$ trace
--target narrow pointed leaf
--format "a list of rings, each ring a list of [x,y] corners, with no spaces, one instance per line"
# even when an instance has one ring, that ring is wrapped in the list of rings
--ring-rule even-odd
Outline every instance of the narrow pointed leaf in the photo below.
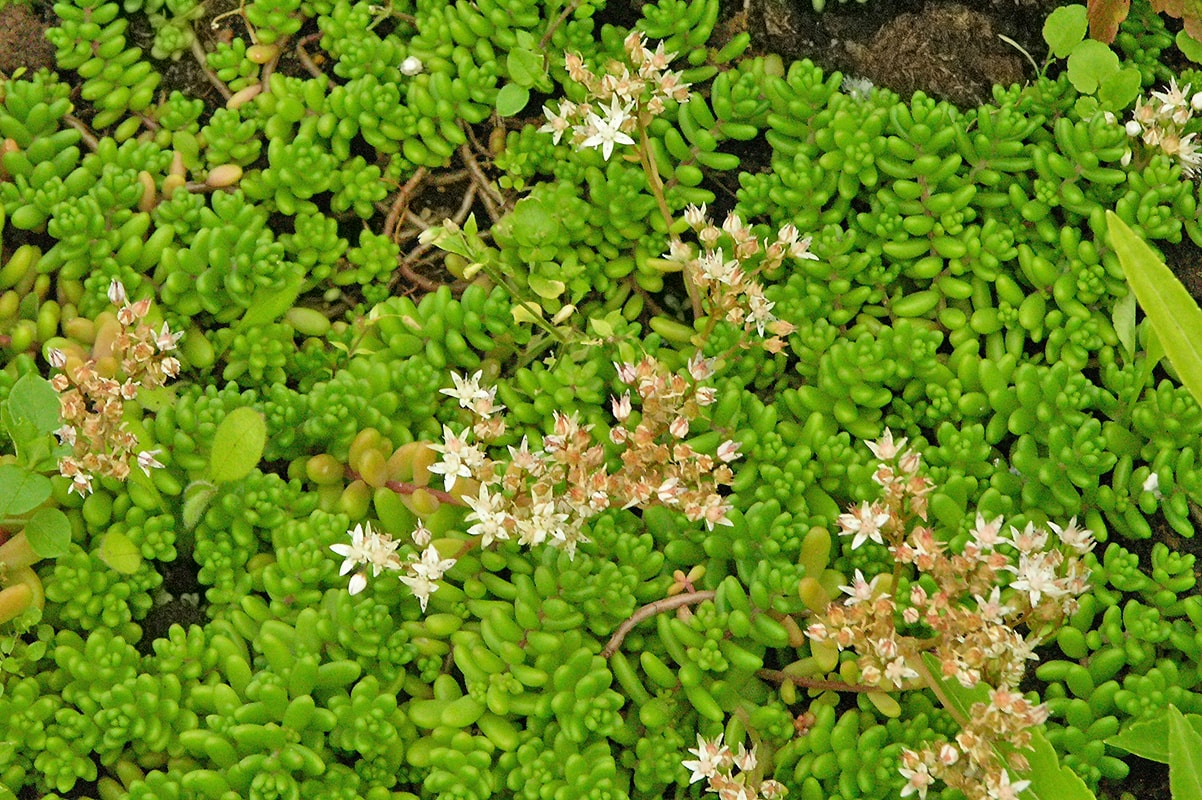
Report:
[[[1160,258],[1114,213],[1107,211],[1107,217],[1111,241],[1125,275],[1165,352],[1184,385],[1202,406],[1202,311],[1186,289]]]

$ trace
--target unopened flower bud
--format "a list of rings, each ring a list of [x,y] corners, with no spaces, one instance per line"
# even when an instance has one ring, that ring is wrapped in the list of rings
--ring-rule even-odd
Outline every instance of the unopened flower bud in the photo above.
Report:
[[[408,76],[414,76],[422,72],[423,68],[423,64],[421,60],[415,56],[409,56],[401,63],[400,68],[402,74]]]
[[[111,283],[107,293],[108,298],[113,305],[122,306],[128,304],[128,298],[125,287],[121,281],[114,279]]]

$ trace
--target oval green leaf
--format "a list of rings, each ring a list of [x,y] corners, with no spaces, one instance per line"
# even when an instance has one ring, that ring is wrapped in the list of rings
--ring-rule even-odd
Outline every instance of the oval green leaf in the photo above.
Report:
[[[38,435],[49,434],[61,426],[61,404],[58,394],[47,380],[37,375],[27,374],[15,382],[10,391],[7,403],[11,419],[19,424],[31,424]]]
[[[97,555],[103,562],[115,571],[122,574],[131,574],[137,570],[143,561],[139,548],[125,535],[116,531],[111,531],[103,536]]]
[[[57,508],[43,508],[34,513],[25,526],[24,531],[31,548],[39,557],[45,559],[56,558],[65,554],[69,548],[72,535],[71,525],[64,512]]]
[[[267,429],[264,415],[250,407],[241,407],[228,414],[217,428],[211,450],[209,476],[211,480],[219,482],[236,481],[248,475],[260,461],[266,440]]]
[[[515,83],[508,83],[498,91],[495,106],[498,114],[504,117],[514,116],[522,111],[529,102],[530,93],[528,88]]]
[[[1202,406],[1202,333],[1202,311],[1181,282],[1145,242],[1141,239],[1113,212],[1107,211],[1110,239],[1124,273],[1162,346],[1167,357],[1179,375],[1182,383],[1198,403]]]

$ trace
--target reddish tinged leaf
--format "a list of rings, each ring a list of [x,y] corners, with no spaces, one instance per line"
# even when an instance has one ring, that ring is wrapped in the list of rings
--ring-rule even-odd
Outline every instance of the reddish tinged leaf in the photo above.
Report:
[[[1165,13],[1174,18],[1181,18],[1183,14],[1183,8],[1184,0],[1151,0],[1151,7],[1155,13]]]
[[[1113,42],[1117,34],[1119,26],[1128,16],[1130,5],[1130,0],[1088,0],[1087,6],[1089,23],[1089,32],[1092,39],[1109,44]],[[1166,0],[1172,2],[1175,0]]]
[[[1183,0],[1182,4],[1183,8],[1182,16],[1185,30],[1187,34],[1195,39],[1202,39],[1202,0]]]

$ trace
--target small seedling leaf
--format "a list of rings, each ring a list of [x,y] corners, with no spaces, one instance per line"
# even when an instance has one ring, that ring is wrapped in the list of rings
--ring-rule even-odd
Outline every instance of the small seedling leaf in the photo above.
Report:
[[[242,407],[234,410],[223,419],[215,433],[210,456],[209,478],[217,482],[229,482],[239,480],[249,474],[260,461],[266,441],[267,428],[263,414],[250,407]]]
[[[521,112],[529,102],[530,92],[527,87],[514,83],[508,83],[498,91],[495,106],[498,114],[503,117],[511,117]]]
[[[115,571],[122,574],[131,574],[137,570],[143,561],[139,548],[125,535],[117,531],[111,531],[102,538],[97,555],[103,562]]]
[[[194,481],[185,488],[182,514],[185,527],[190,531],[199,523],[217,490],[216,484],[206,481]]]
[[[1114,112],[1118,112],[1132,104],[1141,91],[1142,79],[1139,70],[1133,67],[1128,67],[1100,79],[1099,83],[1098,98],[1105,109]]]
[[[32,424],[38,435],[48,435],[61,426],[60,405],[59,397],[48,380],[36,375],[25,375],[13,384],[7,402],[9,413],[12,419],[19,424],[24,420]]]

